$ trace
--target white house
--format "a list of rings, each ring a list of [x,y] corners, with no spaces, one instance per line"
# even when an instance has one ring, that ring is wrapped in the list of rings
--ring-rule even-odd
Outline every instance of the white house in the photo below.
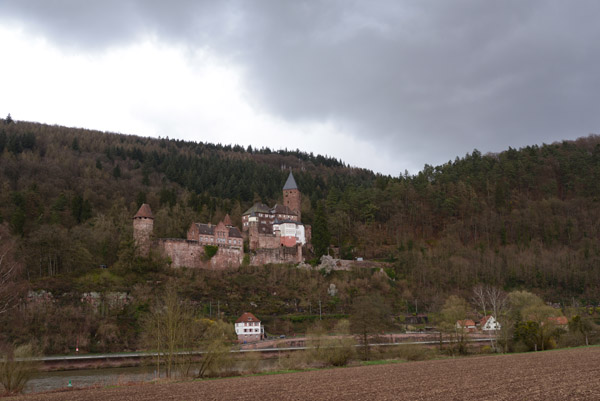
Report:
[[[282,239],[282,243],[287,246],[294,246],[297,244],[306,245],[305,228],[303,224],[295,221],[290,220],[286,220],[282,221],[275,219],[273,226],[273,233],[275,234],[279,233],[279,234]]]
[[[261,321],[254,316],[251,312],[246,312],[236,320],[235,325],[235,331],[239,341],[243,342],[258,341],[262,340],[264,337],[264,328],[261,324]]]
[[[492,331],[501,330],[501,325],[493,316],[489,315],[488,316],[484,316],[480,321],[480,327],[482,331]]]

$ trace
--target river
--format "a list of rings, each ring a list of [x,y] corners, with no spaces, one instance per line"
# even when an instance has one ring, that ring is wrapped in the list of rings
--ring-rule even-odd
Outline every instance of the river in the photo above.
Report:
[[[41,392],[63,388],[66,388],[70,382],[73,387],[108,386],[132,382],[151,381],[156,377],[155,370],[152,366],[141,366],[137,367],[107,368],[80,370],[41,372],[37,373],[26,385],[24,392],[28,393],[35,392]]]
[[[70,381],[72,387],[91,387],[95,386],[102,387],[120,385],[130,382],[148,382],[154,380],[157,376],[155,366],[145,365],[134,367],[106,368],[59,371],[38,372],[27,384],[24,390],[25,393],[33,393],[49,391],[68,387]],[[278,358],[271,358],[258,361],[260,370],[268,370],[273,369],[277,366]],[[245,369],[245,361],[239,360],[231,370],[241,371]],[[161,377],[164,378],[164,371],[161,369]]]

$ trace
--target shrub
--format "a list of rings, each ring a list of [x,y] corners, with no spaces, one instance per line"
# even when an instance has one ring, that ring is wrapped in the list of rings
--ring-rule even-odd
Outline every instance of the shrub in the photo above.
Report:
[[[30,359],[37,356],[32,345],[26,344],[3,352],[0,358],[0,380],[7,394],[21,393],[25,386],[37,369],[39,362]]]
[[[355,340],[351,337],[344,337],[342,338],[331,338],[324,341],[324,347],[322,350],[324,362],[333,366],[346,366],[350,360],[355,356]]]
[[[479,353],[484,354],[489,354],[493,352],[493,349],[488,345],[481,347]]]
[[[214,245],[205,245],[204,248],[205,253],[205,257],[208,261],[209,260],[218,252],[219,247]]]
[[[262,356],[260,352],[247,352],[244,356],[243,367],[244,365],[244,371],[255,374],[261,371],[261,366]]]
[[[307,353],[307,357],[310,361],[319,362],[327,366],[345,366],[355,355],[355,338],[349,335],[349,324],[348,320],[340,320],[335,326],[334,331],[338,336],[329,336],[325,335],[325,330],[319,322],[309,333],[309,339],[308,344],[311,348]]]
[[[293,351],[289,352],[280,354],[278,361],[278,368],[286,370],[298,370],[306,368],[306,355],[304,351]]]

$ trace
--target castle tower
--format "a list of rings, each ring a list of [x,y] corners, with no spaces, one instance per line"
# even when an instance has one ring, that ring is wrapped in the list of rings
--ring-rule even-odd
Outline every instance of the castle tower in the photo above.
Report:
[[[252,212],[249,217],[248,227],[248,231],[249,249],[254,250],[258,249],[259,245],[259,234],[258,225],[259,227],[257,216],[256,218],[256,213]]]
[[[292,173],[290,170],[290,173],[285,184],[283,188],[283,204],[288,207],[298,215],[298,221],[301,222],[301,194],[298,188]]]
[[[151,238],[153,230],[153,217],[150,206],[147,204],[143,204],[133,218],[133,234],[134,242],[140,255],[147,255],[151,246]]]

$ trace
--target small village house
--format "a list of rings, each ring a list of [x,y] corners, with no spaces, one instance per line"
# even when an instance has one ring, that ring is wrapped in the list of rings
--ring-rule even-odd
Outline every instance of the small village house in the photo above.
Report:
[[[489,315],[488,316],[484,316],[480,321],[480,329],[483,331],[496,331],[501,329],[501,325],[500,324],[493,316]]]
[[[568,318],[565,316],[559,316],[557,317],[550,317],[547,319],[549,323],[557,327],[557,328],[561,328],[567,330],[568,328]]]
[[[245,312],[236,320],[235,325],[235,331],[239,341],[242,342],[250,342],[259,341],[264,339],[264,328],[261,324],[260,320],[250,312]]]
[[[470,319],[465,319],[467,320],[458,320],[456,323],[456,328],[459,329],[463,329],[467,331],[468,332],[473,332],[476,330],[476,326],[474,321]]]

